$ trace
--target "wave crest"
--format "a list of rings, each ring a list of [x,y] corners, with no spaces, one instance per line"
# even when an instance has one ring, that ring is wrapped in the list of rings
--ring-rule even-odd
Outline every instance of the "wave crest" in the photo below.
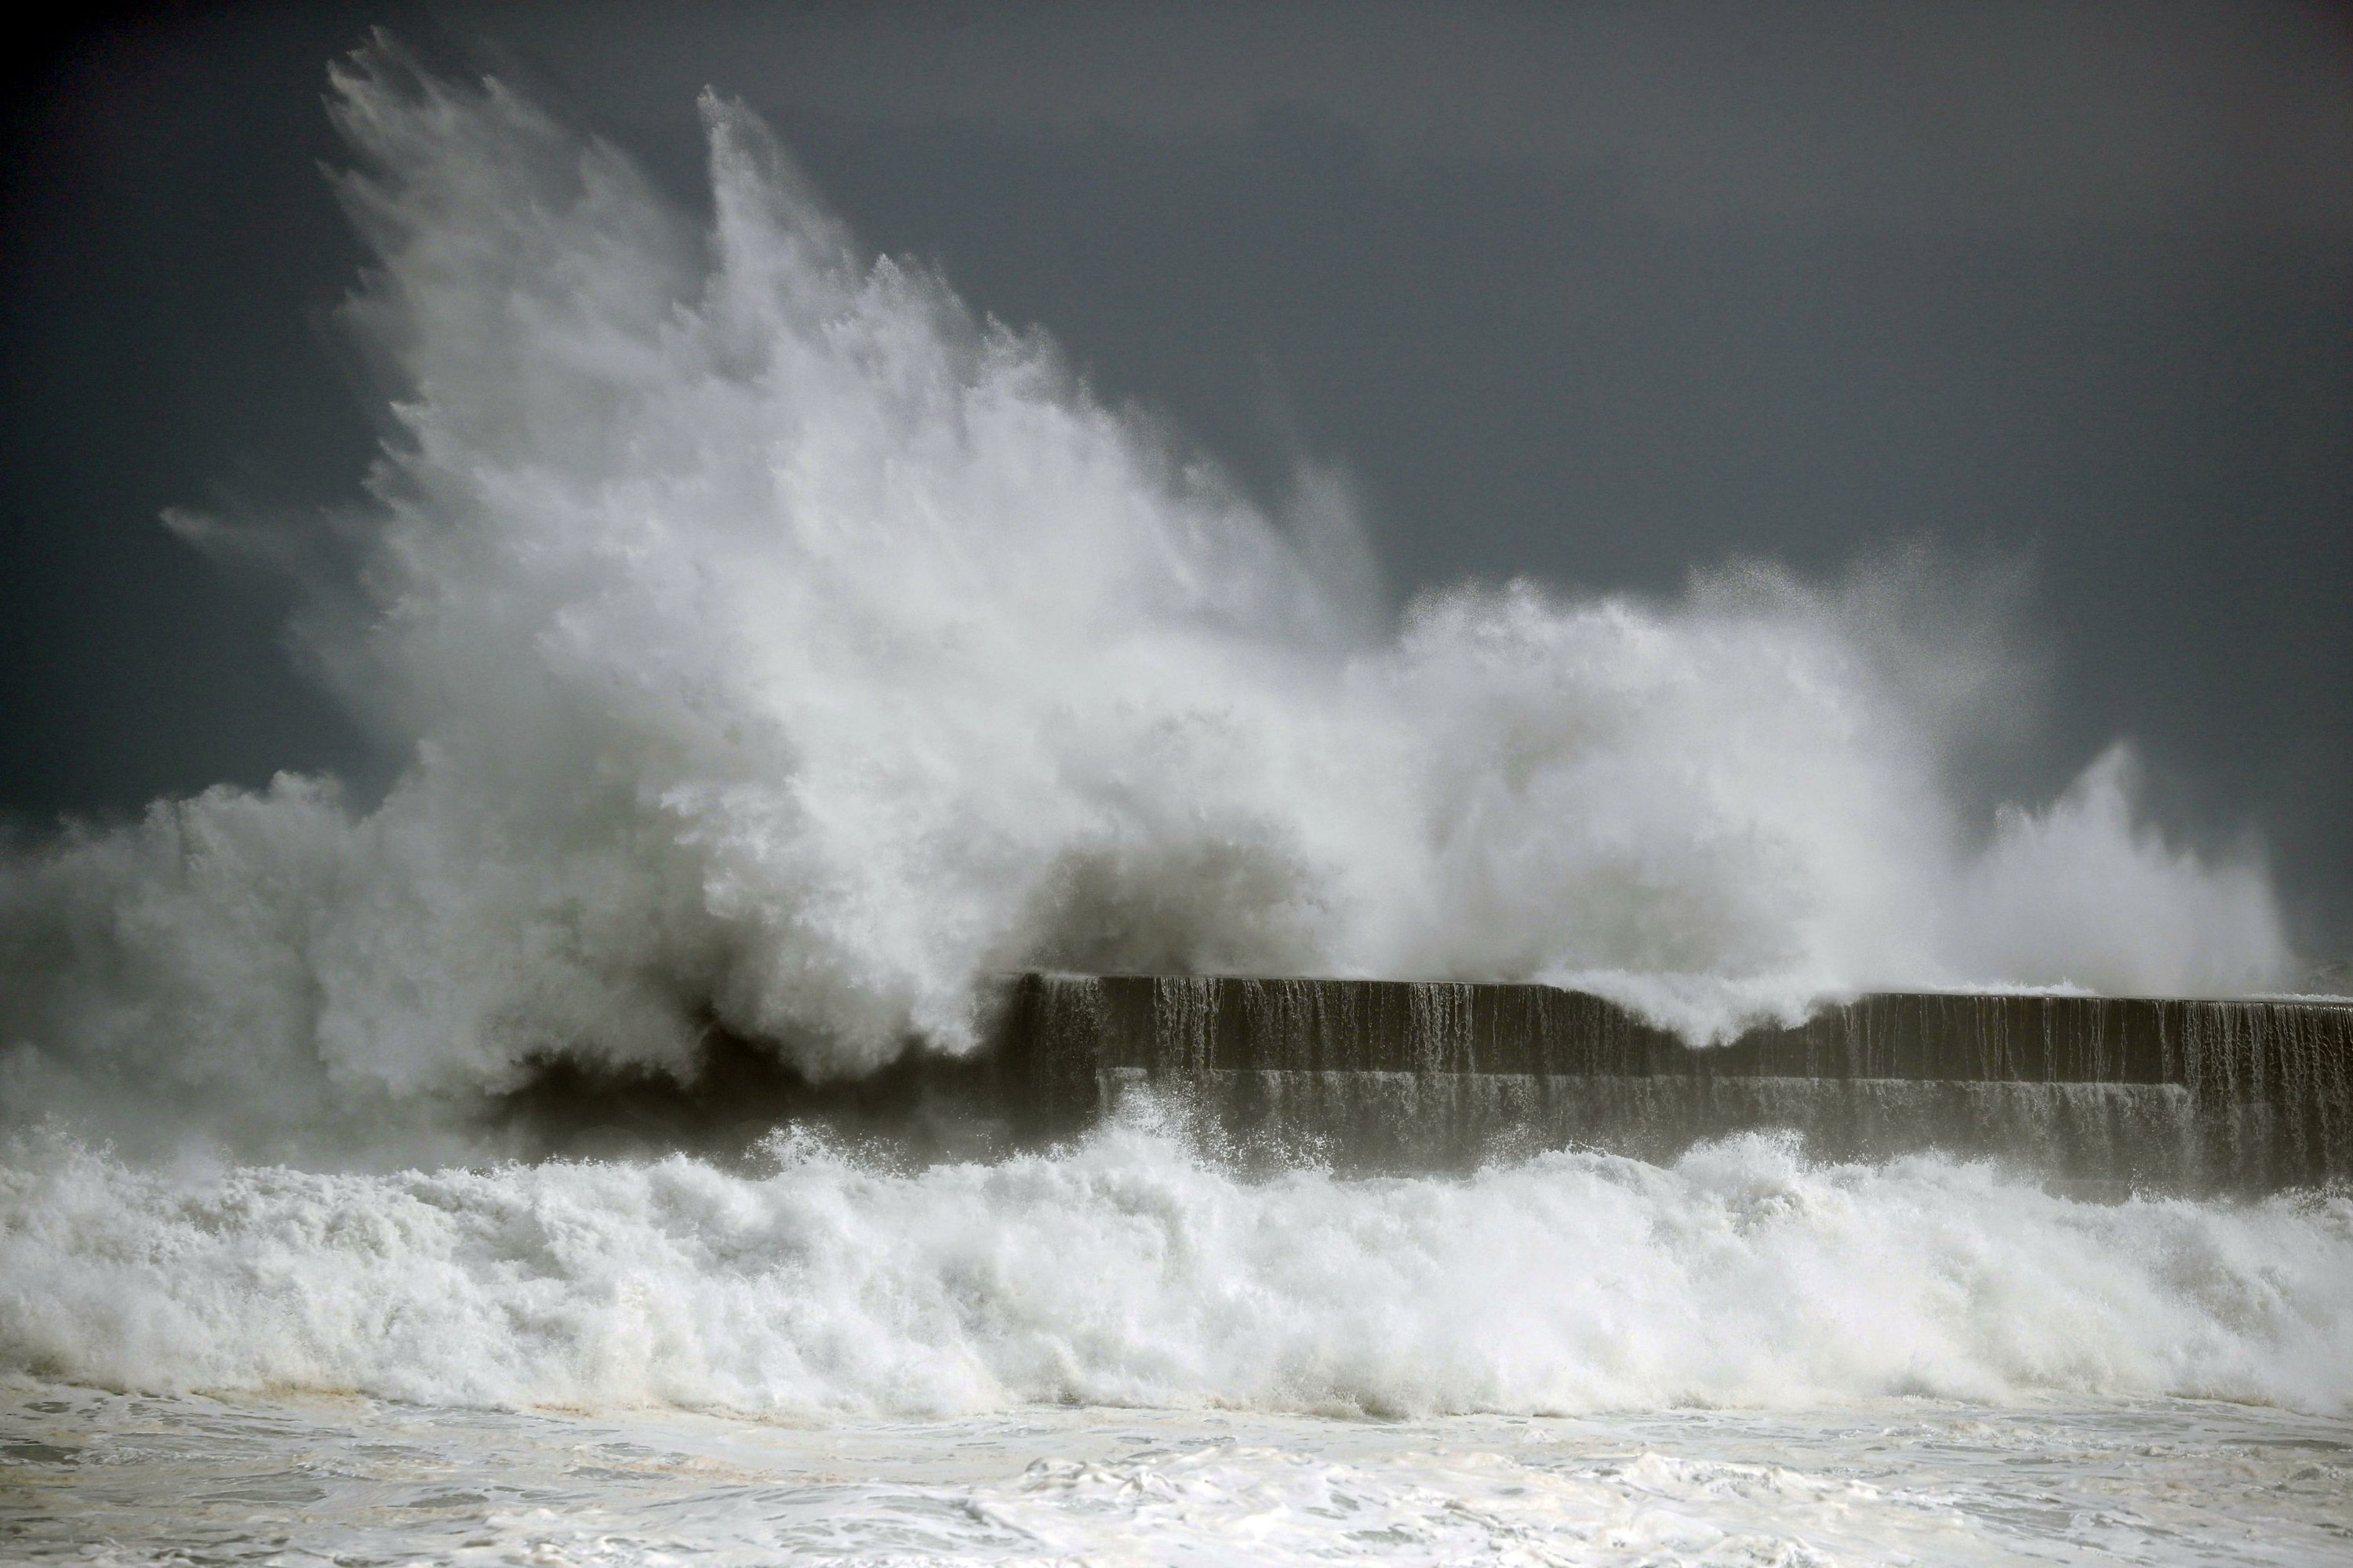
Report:
[[[1665,1169],[1591,1154],[1557,1154],[1457,1180],[1347,1181],[1303,1171],[1262,1184],[1238,1181],[1142,1128],[1116,1128],[1061,1155],[891,1173],[807,1142],[777,1146],[773,1174],[745,1178],[677,1156],[648,1166],[565,1164],[364,1177],[242,1168],[201,1177],[142,1171],[66,1143],[19,1150],[0,1181],[0,1367],[112,1386],[161,1390],[340,1389],[439,1404],[696,1407],[782,1415],[936,1415],[1041,1402],[1309,1410],[1573,1412],[1676,1404],[1793,1405],[1909,1393],[2005,1403],[2049,1394],[2188,1394],[2339,1410],[2353,1394],[2353,1200],[2337,1192],[2228,1207],[2142,1199],[2106,1207],[2060,1199],[1987,1168],[1926,1157],[1873,1168],[1810,1166],[1788,1142],[1753,1137],[1700,1150]]]

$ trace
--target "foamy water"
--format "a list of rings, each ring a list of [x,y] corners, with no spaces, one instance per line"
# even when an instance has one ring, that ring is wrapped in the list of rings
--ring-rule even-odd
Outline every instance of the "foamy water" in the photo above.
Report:
[[[935,1424],[804,1427],[696,1419],[432,1411],[347,1398],[230,1404],[20,1385],[0,1391],[0,1529],[17,1560],[114,1563],[367,1562],[607,1565],[685,1563],[1656,1564],[2029,1563],[2095,1558],[2150,1563],[2336,1563],[2347,1552],[2353,1423],[2254,1408],[2163,1401],[2069,1403],[1994,1413],[1917,1400],[1783,1415],[1693,1411],[1608,1418],[1476,1418],[1370,1423],[1240,1413],[1055,1409]]]
[[[0,1366],[153,1392],[315,1389],[445,1404],[686,1407],[796,1419],[948,1415],[1066,1402],[1384,1414],[1581,1412],[1684,1404],[1790,1405],[1911,1394],[2000,1402],[2055,1394],[2215,1397],[2336,1412],[2353,1400],[2353,1198],[2332,1191],[2235,1205],[2149,1199],[2099,1205],[2049,1195],[2029,1180],[1931,1157],[1873,1167],[1813,1167],[1788,1142],[1754,1137],[1697,1150],[1670,1167],[1567,1152],[1456,1179],[1338,1180],[1313,1170],[1245,1181],[1151,1131],[1116,1128],[1060,1154],[891,1172],[803,1146],[766,1176],[733,1175],[681,1157],[645,1165],[555,1164],[353,1177],[245,1167],[206,1175],[135,1170],[68,1144],[21,1150],[0,1190]]]
[[[305,657],[406,765],[380,801],[303,776],[156,803],[140,822],[0,845],[0,1529],[12,1557],[106,1562],[2011,1562],[2112,1551],[2150,1563],[2341,1557],[2353,1363],[2353,1199],[2339,1189],[2245,1202],[2073,1202],[2018,1173],[1934,1157],[1835,1167],[1769,1136],[1704,1147],[1666,1167],[1570,1150],[1440,1179],[1246,1174],[1139,1120],[1053,1150],[923,1166],[783,1130],[754,1162],[507,1163],[490,1108],[555,1064],[690,1073],[710,1025],[817,1076],[974,1043],[986,976],[1022,967],[1548,979],[1595,988],[1694,1038],[1873,985],[2229,992],[2279,984],[2292,965],[2259,852],[2205,858],[2172,845],[2139,809],[2130,749],[2106,750],[2059,798],[1972,820],[1950,780],[2019,702],[1995,595],[1925,556],[1810,584],[1763,565],[1702,574],[1672,601],[1471,585],[1390,611],[1340,471],[1305,461],[1284,494],[1254,497],[1147,418],[1102,405],[1044,336],[976,315],[923,270],[862,254],[744,110],[711,98],[711,212],[676,211],[613,148],[573,133],[500,86],[434,82],[382,44],[337,69],[332,106],[356,163],[338,185],[375,259],[346,321],[385,387],[386,448],[360,500],[330,519],[171,517],[183,537],[291,571]]]
[[[1069,1151],[986,1165],[880,1170],[802,1141],[756,1176],[671,1160],[350,1176],[252,1168],[157,1172],[59,1142],[17,1149],[0,1201],[1,1520],[23,1560],[605,1563],[807,1562],[2012,1563],[2097,1551],[2150,1563],[2337,1561],[2353,1534],[2353,1196],[2304,1192],[2254,1203],[2077,1202],[1993,1170],[1926,1158],[1880,1167],[1810,1167],[1785,1141],[1736,1139],[1665,1167],[1568,1153],[1451,1179],[1345,1181],[1313,1171],[1245,1181],[1146,1128],[1113,1128]]]

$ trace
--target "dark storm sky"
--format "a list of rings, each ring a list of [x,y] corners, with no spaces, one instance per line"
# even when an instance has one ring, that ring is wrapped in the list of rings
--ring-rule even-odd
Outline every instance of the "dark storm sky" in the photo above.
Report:
[[[7,109],[0,295],[0,810],[31,824],[295,767],[386,770],[283,654],[273,585],[227,577],[172,540],[155,519],[171,503],[316,508],[350,493],[375,429],[321,322],[358,261],[316,167],[337,154],[319,106],[324,62],[378,21],[450,67],[497,69],[631,151],[691,203],[701,157],[692,100],[709,82],[767,114],[868,244],[938,261],[976,307],[1051,328],[1105,395],[1154,407],[1248,476],[1270,475],[1295,442],[1354,471],[1397,593],[1472,574],[1670,591],[1691,567],[1757,554],[1823,573],[1896,537],[2031,567],[2031,640],[2049,670],[2031,741],[1990,768],[1987,789],[2042,799],[2116,735],[2143,746],[2167,825],[2196,842],[2262,833],[2308,953],[2353,948],[2353,26],[2319,5],[1746,7],[439,5],[185,7],[85,32],[25,64]]]

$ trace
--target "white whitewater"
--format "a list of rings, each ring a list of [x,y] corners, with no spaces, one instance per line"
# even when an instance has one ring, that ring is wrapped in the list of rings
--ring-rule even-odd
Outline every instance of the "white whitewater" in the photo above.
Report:
[[[17,1150],[0,1199],[0,1535],[17,1560],[142,1562],[765,1563],[2023,1563],[2097,1552],[2150,1563],[2341,1562],[2353,1479],[2353,1198],[2305,1193],[2236,1208],[2171,1201],[2072,1202],[1988,1169],[1926,1158],[1874,1168],[1815,1168],[1768,1139],[1717,1145],[1665,1168],[1566,1153],[1459,1180],[1239,1181],[1146,1129],[1120,1128],[1057,1156],[894,1172],[786,1143],[766,1176],[731,1176],[688,1160],[355,1177],[247,1168],[164,1176],[65,1144]]]
[[[564,1163],[366,1177],[239,1167],[210,1175],[143,1171],[69,1144],[19,1150],[0,1192],[0,1363],[119,1388],[352,1391],[421,1404],[691,1408],[782,1419],[932,1417],[1064,1403],[1392,1414],[1586,1412],[1675,1405],[1794,1405],[1902,1394],[2003,1402],[2057,1395],[2187,1395],[2341,1413],[2353,1399],[2353,1196],[2303,1192],[2233,1208],[2170,1199],[2085,1204],[1986,1168],[1928,1157],[1871,1167],[1815,1167],[1785,1142],[1757,1136],[1700,1150],[1668,1167],[1565,1152],[1454,1180],[1343,1181],[1314,1171],[1242,1181],[1150,1129],[1116,1126],[1058,1154],[894,1172],[787,1139],[770,1175],[733,1175],[681,1157],[641,1166]]]
[[[1953,803],[1957,764],[2010,708],[2010,670],[1978,589],[1915,561],[1819,586],[1760,566],[1703,576],[1672,602],[1471,586],[1388,613],[1340,479],[1312,465],[1273,503],[1087,390],[1044,337],[974,317],[936,277],[858,252],[745,111],[712,98],[709,217],[676,212],[609,146],[574,135],[503,88],[435,82],[381,43],[336,69],[331,106],[357,162],[339,187],[375,257],[347,321],[386,387],[386,444],[362,501],[329,520],[172,518],[200,546],[268,557],[299,575],[304,654],[406,764],[381,801],[306,777],[155,803],[142,821],[0,845],[0,1555],[98,1563],[2024,1562],[2109,1552],[2152,1563],[2341,1559],[2353,1403],[2353,1199],[2333,1188],[2242,1202],[2070,1201],[2013,1172],[1936,1156],[1838,1166],[1770,1136],[1704,1146],[1664,1166],[1572,1150],[1438,1179],[1243,1174],[1141,1118],[996,1162],[922,1164],[782,1129],[754,1162],[513,1163],[480,1113],[550,1061],[687,1068],[710,1023],[819,1076],[974,1043],[987,977],[1018,968],[1556,980],[1607,992],[1695,1040],[1861,988],[1978,985],[2222,994],[2279,984],[2291,964],[2261,857],[2202,858],[2168,843],[2137,811],[2129,750],[2105,753],[2057,800],[1972,822]]]

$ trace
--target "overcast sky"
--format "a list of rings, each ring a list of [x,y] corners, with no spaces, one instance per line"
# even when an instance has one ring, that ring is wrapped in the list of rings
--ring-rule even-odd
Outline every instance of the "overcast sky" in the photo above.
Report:
[[[2211,843],[2263,834],[2308,952],[2353,948],[2353,28],[2328,6],[524,5],[176,7],[69,37],[11,85],[0,235],[0,810],[31,824],[299,766],[381,778],[386,767],[285,659],[273,586],[224,576],[158,525],[168,504],[318,508],[351,493],[376,429],[322,321],[359,260],[317,168],[338,154],[320,107],[325,61],[380,21],[448,67],[503,73],[636,155],[683,202],[697,199],[696,91],[712,83],[765,112],[867,244],[938,262],[975,307],[1050,328],[1106,396],[1151,407],[1259,483],[1303,447],[1355,474],[1396,595],[1469,575],[1670,592],[1692,567],[1755,555],[1822,573],[1899,538],[2031,570],[2027,639],[2048,670],[2030,739],[1977,782],[1990,794],[2046,796],[2117,735],[2145,748],[2168,827]]]

